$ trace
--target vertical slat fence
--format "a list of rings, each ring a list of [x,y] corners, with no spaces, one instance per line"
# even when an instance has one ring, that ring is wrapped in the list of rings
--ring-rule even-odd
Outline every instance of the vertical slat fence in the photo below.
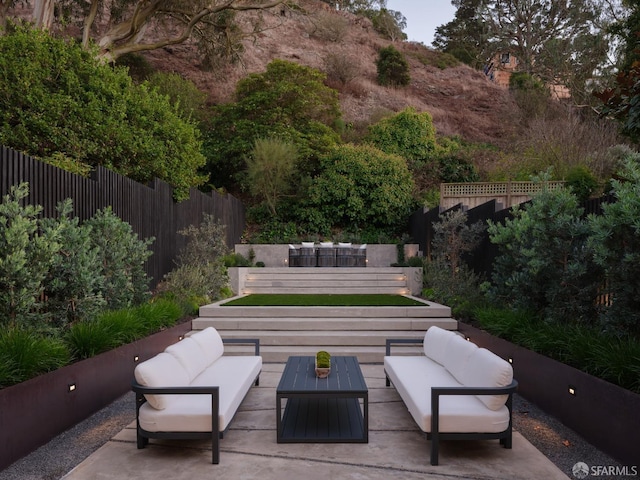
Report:
[[[153,253],[145,267],[154,287],[174,266],[174,260],[186,241],[178,232],[190,225],[200,225],[206,213],[212,215],[226,225],[226,243],[231,248],[239,242],[245,227],[245,213],[243,204],[232,195],[222,195],[216,192],[204,193],[192,188],[189,199],[179,202],[173,200],[171,186],[157,179],[146,185],[141,184],[103,168],[99,167],[87,178],[73,174],[5,147],[0,147],[0,195],[5,196],[13,186],[26,181],[29,185],[28,204],[42,205],[44,217],[55,217],[57,204],[67,198],[72,198],[74,209],[73,215],[84,221],[93,216],[99,210],[110,206],[117,216],[131,225],[134,232],[142,239],[154,237],[155,241],[150,247]]]

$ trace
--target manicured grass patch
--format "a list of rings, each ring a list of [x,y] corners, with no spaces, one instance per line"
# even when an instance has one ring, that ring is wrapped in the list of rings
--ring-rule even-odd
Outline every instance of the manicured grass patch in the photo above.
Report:
[[[410,306],[427,306],[427,304],[401,295],[381,294],[253,294],[221,304],[221,306]]]

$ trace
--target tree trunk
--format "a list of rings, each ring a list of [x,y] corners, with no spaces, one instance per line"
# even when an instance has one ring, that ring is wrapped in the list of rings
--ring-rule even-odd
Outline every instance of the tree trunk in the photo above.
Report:
[[[45,30],[50,30],[53,24],[55,0],[35,0],[34,11],[33,9],[32,20],[36,27]]]

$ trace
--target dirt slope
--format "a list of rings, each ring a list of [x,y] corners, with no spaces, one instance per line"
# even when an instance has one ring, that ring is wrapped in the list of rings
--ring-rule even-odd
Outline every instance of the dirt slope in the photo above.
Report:
[[[276,15],[262,16],[264,31],[244,40],[245,51],[241,63],[212,71],[204,71],[199,66],[200,62],[193,45],[184,45],[146,53],[148,60],[159,70],[180,72],[210,94],[211,103],[223,103],[232,100],[236,82],[249,73],[264,71],[268,63],[276,58],[292,61],[324,71],[325,58],[330,52],[346,56],[357,68],[358,76],[346,86],[339,88],[344,120],[356,124],[367,123],[385,111],[399,111],[408,106],[431,113],[438,133],[444,135],[459,135],[468,140],[501,144],[509,140],[514,129],[516,107],[508,91],[492,83],[480,72],[463,65],[442,69],[432,65],[439,58],[437,53],[421,44],[397,42],[393,45],[405,54],[411,69],[411,84],[404,88],[388,88],[377,85],[375,64],[379,49],[392,43],[376,34],[368,20],[348,13],[329,10],[324,3],[314,0],[299,0],[300,9],[280,12]],[[327,22],[328,15],[347,25],[344,37],[335,42],[325,40],[313,33],[319,22]],[[256,15],[243,14],[245,32],[250,29],[250,22],[257,19]]]

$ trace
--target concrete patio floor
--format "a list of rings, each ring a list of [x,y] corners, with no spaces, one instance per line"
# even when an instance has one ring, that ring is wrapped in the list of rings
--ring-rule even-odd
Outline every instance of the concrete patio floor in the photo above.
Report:
[[[386,480],[392,476],[403,479],[524,479],[567,480],[567,476],[518,432],[514,432],[513,449],[503,449],[497,441],[450,441],[441,443],[440,466],[431,466],[429,462],[429,442],[418,428],[393,387],[386,387],[382,365],[361,365],[369,390],[369,444],[277,444],[276,436],[275,390],[283,370],[284,364],[263,364],[259,387],[253,387],[244,401],[221,442],[220,465],[211,465],[211,447],[208,441],[153,441],[143,450],[136,449],[134,422],[127,426],[65,476],[65,480],[113,479],[148,480],[169,479],[174,480],[207,478],[275,480],[293,478],[309,480],[348,479]]]

